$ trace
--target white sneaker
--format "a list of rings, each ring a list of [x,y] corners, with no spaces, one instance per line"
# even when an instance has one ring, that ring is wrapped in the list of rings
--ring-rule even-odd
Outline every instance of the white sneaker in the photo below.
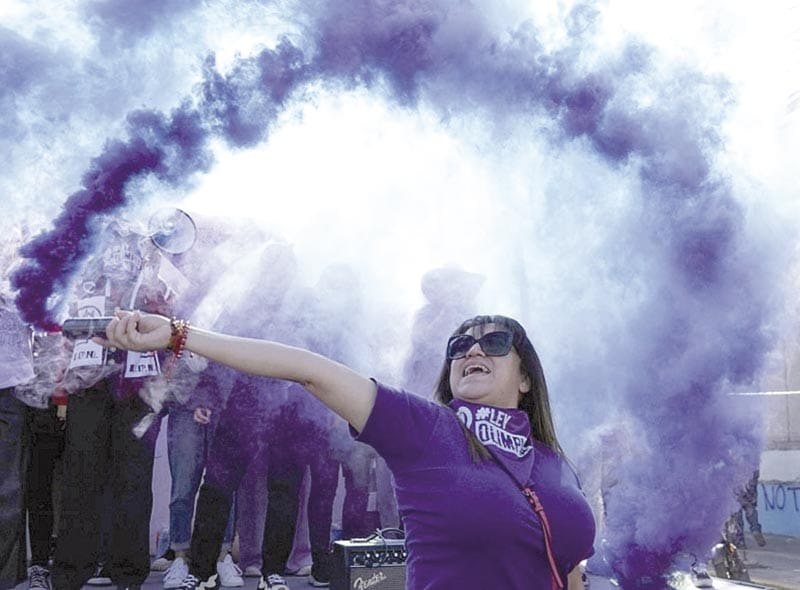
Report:
[[[188,576],[189,572],[188,564],[183,557],[176,557],[164,574],[163,579],[163,588],[166,590],[170,590],[180,588],[184,579]]]
[[[262,573],[259,567],[254,565],[250,565],[245,568],[243,576],[248,577],[255,577],[259,578],[262,577]]]
[[[217,562],[216,567],[217,572],[219,575],[220,585],[224,587],[240,587],[244,585],[244,582],[241,569],[234,563],[230,554],[227,554],[222,562]]]
[[[693,565],[691,568],[691,580],[695,587],[700,588],[713,588],[713,581],[711,577],[704,566],[700,565]]]
[[[310,575],[312,569],[312,565],[308,564],[300,567],[299,569],[293,572],[288,572],[289,575],[297,576],[301,577]]]
[[[175,556],[174,550],[170,549],[155,560],[151,565],[151,571],[163,571],[167,570],[174,560]]]

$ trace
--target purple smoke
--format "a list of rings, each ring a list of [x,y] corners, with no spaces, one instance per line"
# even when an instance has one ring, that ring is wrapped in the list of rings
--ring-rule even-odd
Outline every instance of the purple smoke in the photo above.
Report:
[[[625,588],[658,587],[680,550],[702,554],[711,544],[728,508],[709,495],[692,522],[683,519],[687,498],[701,498],[706,488],[732,489],[758,456],[755,420],[725,409],[724,388],[753,381],[766,349],[763,327],[772,312],[763,291],[774,271],[747,252],[742,232],[742,212],[729,181],[714,171],[714,159],[722,143],[717,134],[717,106],[729,100],[725,83],[675,68],[660,87],[649,88],[650,101],[636,101],[637,82],[653,65],[653,49],[633,40],[614,57],[594,65],[584,49],[595,12],[589,4],[572,13],[571,43],[554,53],[545,49],[532,23],[496,34],[483,14],[460,3],[438,1],[394,2],[363,0],[356,2],[309,2],[303,50],[287,39],[255,56],[238,60],[226,75],[217,71],[213,56],[207,59],[199,95],[168,116],[142,110],[129,116],[127,141],[109,143],[83,180],[84,188],[71,196],[50,231],[37,237],[21,251],[28,261],[13,277],[24,319],[45,328],[57,319],[47,300],[67,287],[70,277],[93,247],[96,216],[113,213],[127,204],[126,183],[147,173],[177,184],[211,165],[205,144],[211,136],[221,136],[233,146],[246,147],[264,141],[275,118],[306,83],[388,89],[395,101],[410,108],[423,101],[442,114],[471,111],[498,122],[549,120],[543,131],[554,146],[583,141],[611,167],[629,168],[639,175],[642,200],[620,245],[648,244],[646,248],[631,248],[630,269],[620,267],[620,276],[639,271],[650,286],[625,336],[608,354],[625,368],[621,393],[653,453],[652,462],[622,465],[628,487],[614,491],[622,500],[609,507],[610,540]],[[157,23],[145,17],[150,2],[140,7],[124,4],[137,18],[122,18],[122,4],[102,3],[95,8],[109,30],[128,27],[131,36],[144,35]],[[700,433],[686,413],[708,420],[719,414],[726,416],[713,430]],[[653,498],[667,499],[653,510]],[[186,10],[186,3],[173,3],[172,8]]]
[[[55,329],[57,322],[48,304],[50,295],[67,289],[72,275],[96,245],[98,216],[112,214],[127,204],[126,184],[137,176],[152,173],[165,180],[177,182],[193,172],[207,168],[209,160],[201,148],[207,134],[200,126],[199,116],[184,109],[175,112],[169,120],[156,113],[142,111],[133,113],[128,118],[130,139],[125,142],[109,142],[102,155],[96,158],[82,180],[83,189],[74,193],[66,200],[62,212],[54,221],[52,230],[40,234],[21,248],[20,252],[27,260],[12,276],[12,286],[19,291],[16,304],[22,316],[29,322],[43,329]]]

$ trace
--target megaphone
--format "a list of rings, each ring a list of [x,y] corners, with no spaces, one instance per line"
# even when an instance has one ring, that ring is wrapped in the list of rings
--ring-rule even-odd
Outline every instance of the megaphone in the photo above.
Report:
[[[148,235],[156,246],[163,251],[172,254],[180,254],[189,250],[195,242],[197,232],[195,222],[185,211],[177,208],[166,208],[156,211],[150,218],[148,224]]]

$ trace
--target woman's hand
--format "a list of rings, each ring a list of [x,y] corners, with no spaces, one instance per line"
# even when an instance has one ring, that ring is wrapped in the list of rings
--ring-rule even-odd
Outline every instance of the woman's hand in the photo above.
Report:
[[[169,344],[171,336],[170,320],[163,316],[152,314],[143,314],[137,311],[130,311],[116,310],[114,318],[106,328],[106,338],[93,338],[94,341],[104,346],[111,346],[123,349],[142,352],[166,349]]]

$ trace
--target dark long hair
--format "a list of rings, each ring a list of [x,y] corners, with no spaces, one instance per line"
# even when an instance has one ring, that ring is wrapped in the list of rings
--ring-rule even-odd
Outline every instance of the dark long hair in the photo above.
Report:
[[[540,360],[522,325],[512,318],[498,315],[483,315],[466,320],[453,332],[453,336],[462,334],[474,327],[491,323],[510,332],[513,336],[513,345],[521,360],[521,372],[530,379],[531,386],[530,391],[522,394],[519,402],[518,409],[524,410],[529,419],[533,438],[547,446],[563,456],[563,451],[557,439],[553,423],[546,382]],[[451,360],[446,358],[442,367],[433,398],[445,405],[454,399],[450,384],[450,376]],[[467,430],[471,454],[476,460],[489,458],[488,450]]]

